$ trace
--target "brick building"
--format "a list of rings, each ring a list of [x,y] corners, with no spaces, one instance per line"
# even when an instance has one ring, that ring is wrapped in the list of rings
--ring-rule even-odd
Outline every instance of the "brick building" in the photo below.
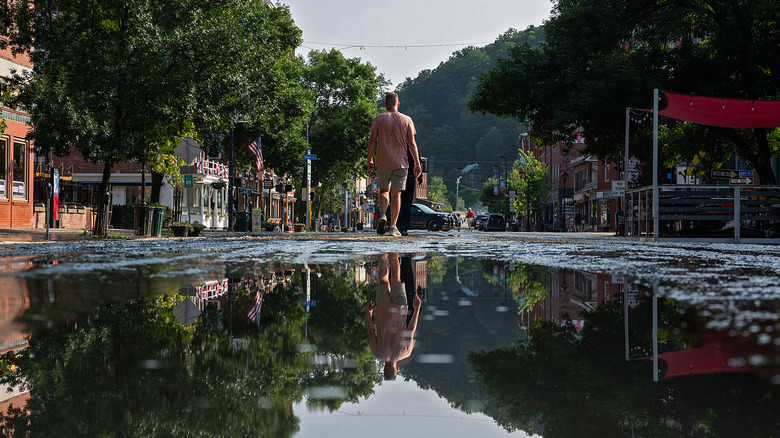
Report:
[[[30,129],[30,117],[27,113],[3,106],[0,109],[6,127],[0,138],[0,228],[31,228],[35,226],[37,219],[33,209],[34,156],[32,143],[26,139]],[[14,56],[7,50],[0,50],[0,80],[6,83],[15,71],[19,72],[31,69],[32,65],[28,57],[24,56]]]

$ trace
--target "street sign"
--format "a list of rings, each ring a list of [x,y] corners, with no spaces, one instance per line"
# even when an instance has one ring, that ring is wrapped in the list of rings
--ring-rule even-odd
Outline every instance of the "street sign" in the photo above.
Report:
[[[626,181],[624,180],[614,180],[611,182],[612,186],[612,191],[614,192],[622,190],[625,190],[626,186]],[[617,196],[621,196],[623,195],[619,195]]]
[[[194,188],[193,175],[184,175],[184,188]]]
[[[752,170],[740,170],[739,172],[739,176],[742,177],[753,177],[754,175],[754,171]]]
[[[309,160],[315,160],[317,159],[317,155],[315,154],[304,154],[303,157],[304,159]]]
[[[730,184],[753,184],[754,178],[750,177],[744,177],[742,178],[731,178],[729,181]]]
[[[711,169],[711,178],[722,178],[726,179],[737,178],[740,176],[740,171],[732,169]]]
[[[621,189],[617,190],[612,190],[611,192],[613,197],[621,197],[625,196],[625,191],[624,189]]]

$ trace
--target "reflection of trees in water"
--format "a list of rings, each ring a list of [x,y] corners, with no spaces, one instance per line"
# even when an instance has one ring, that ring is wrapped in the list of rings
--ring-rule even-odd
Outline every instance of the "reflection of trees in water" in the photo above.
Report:
[[[522,429],[527,432],[543,433],[545,437],[591,436],[595,437],[614,436],[776,436],[780,431],[776,416],[780,409],[780,392],[777,387],[744,374],[716,374],[692,376],[652,382],[652,363],[647,360],[625,362],[623,320],[619,308],[606,303],[585,316],[588,324],[578,333],[572,325],[563,327],[550,321],[539,321],[532,327],[529,340],[524,345],[471,354],[469,360],[479,383],[495,400],[499,406],[497,421],[508,430]],[[637,313],[648,313],[649,304],[643,304]],[[682,338],[668,341],[682,346],[687,341]],[[666,333],[674,333],[670,326]]]
[[[365,291],[350,285],[336,273],[325,269],[316,296],[322,315],[309,319],[307,341],[307,315],[294,288],[278,288],[264,296],[260,328],[255,327],[244,314],[253,305],[254,293],[238,288],[233,295],[233,334],[247,341],[237,349],[226,330],[227,316],[213,307],[207,308],[196,324],[185,329],[170,312],[180,297],[163,297],[151,300],[142,299],[103,306],[91,315],[72,319],[47,330],[39,330],[32,336],[29,347],[15,357],[7,356],[3,360],[19,368],[13,376],[5,375],[3,381],[26,382],[32,394],[25,410],[17,409],[0,416],[0,435],[59,436],[291,436],[297,429],[297,419],[291,410],[292,403],[308,397],[308,389],[316,386],[344,388],[337,398],[324,400],[325,406],[334,410],[345,400],[353,400],[370,393],[378,376],[365,337],[361,307],[365,302]],[[345,359],[315,366],[312,353],[301,350],[300,345],[316,343],[316,355]]]
[[[445,259],[447,271],[437,282],[428,277],[428,297],[422,308],[422,314],[417,333],[417,340],[411,361],[401,364],[400,373],[406,380],[414,380],[421,388],[433,390],[453,407],[466,412],[483,412],[491,416],[495,409],[492,400],[475,385],[475,378],[466,360],[470,352],[487,350],[514,344],[519,340],[521,333],[518,327],[515,300],[509,292],[504,302],[503,287],[498,295],[493,295],[492,284],[485,290],[474,290],[479,296],[469,296],[461,290],[462,284],[456,280],[456,259]],[[482,265],[477,258],[458,259],[458,276],[465,282],[467,273],[482,270]],[[452,354],[452,362],[439,364],[419,363],[415,358],[425,354]],[[503,303],[508,307],[508,311],[496,311]],[[463,305],[466,300],[470,305]]]
[[[483,276],[488,283],[499,289],[502,294],[506,292],[510,307],[518,311],[532,309],[540,300],[549,297],[549,268],[545,266],[487,259],[482,259],[481,264]],[[517,303],[520,302],[519,306],[515,307],[513,303]],[[503,272],[503,281],[499,272]]]

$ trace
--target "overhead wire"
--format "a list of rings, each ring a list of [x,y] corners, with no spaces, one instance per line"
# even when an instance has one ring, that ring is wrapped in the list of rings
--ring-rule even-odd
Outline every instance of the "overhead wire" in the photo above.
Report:
[[[342,50],[354,48],[358,48],[361,50],[369,48],[402,48],[406,49],[411,48],[426,48],[447,47],[466,46],[470,46],[493,43],[493,41],[462,43],[429,44],[404,44],[382,45],[358,44],[328,43],[324,42],[304,41],[304,44],[315,44],[336,47],[340,47]],[[301,47],[304,47],[313,50],[313,49],[302,45]]]

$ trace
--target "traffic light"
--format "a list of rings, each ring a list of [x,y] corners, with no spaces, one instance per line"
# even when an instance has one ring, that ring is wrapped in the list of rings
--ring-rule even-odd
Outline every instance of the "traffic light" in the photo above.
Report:
[[[275,189],[278,193],[283,193],[284,191],[284,184],[276,184]]]
[[[311,180],[311,185],[312,187],[316,187],[319,186],[319,179],[318,170],[316,169],[312,169]]]
[[[289,184],[286,184],[284,187],[284,192],[289,192],[293,191],[293,185]]]
[[[623,160],[618,159],[617,161],[616,159],[616,166],[613,166],[613,167],[618,173],[619,175],[622,171],[623,173],[623,164],[624,164]]]

